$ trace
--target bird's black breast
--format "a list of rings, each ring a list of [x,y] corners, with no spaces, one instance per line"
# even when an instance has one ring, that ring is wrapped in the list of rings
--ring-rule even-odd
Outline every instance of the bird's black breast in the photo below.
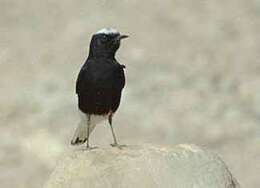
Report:
[[[76,92],[78,95],[78,103],[79,109],[85,113],[90,114],[96,114],[100,115],[109,113],[110,111],[115,112],[119,106],[121,96],[121,92],[125,84],[125,78],[123,68],[123,66],[118,63],[114,60],[109,61],[104,59],[96,60],[88,60],[84,65],[79,73],[76,85]]]

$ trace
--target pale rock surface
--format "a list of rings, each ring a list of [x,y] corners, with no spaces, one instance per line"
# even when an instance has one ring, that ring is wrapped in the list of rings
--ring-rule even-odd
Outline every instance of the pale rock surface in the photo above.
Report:
[[[89,151],[85,150],[77,150],[67,153],[63,156],[47,182],[44,188],[238,188],[240,187],[235,179],[232,175],[223,161],[215,154],[193,145],[186,145],[184,144],[172,147],[165,147],[148,145],[138,146],[127,146],[121,150],[116,148],[100,148]]]

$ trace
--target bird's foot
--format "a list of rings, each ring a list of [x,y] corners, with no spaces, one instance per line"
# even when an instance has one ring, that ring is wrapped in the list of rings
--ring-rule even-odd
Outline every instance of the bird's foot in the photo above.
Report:
[[[113,147],[117,147],[119,149],[124,149],[122,148],[127,147],[127,145],[121,145],[117,143],[114,143],[110,145]]]
[[[90,151],[91,150],[97,149],[99,147],[95,146],[88,146],[87,145],[86,150]]]

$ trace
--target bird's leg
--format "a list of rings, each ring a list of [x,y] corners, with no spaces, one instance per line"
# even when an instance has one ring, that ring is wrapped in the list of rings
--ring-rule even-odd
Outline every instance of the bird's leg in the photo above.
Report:
[[[114,143],[110,145],[113,147],[118,147],[119,149],[123,149],[121,148],[127,146],[125,145],[119,145],[117,141],[116,136],[113,129],[112,122],[112,113],[108,115],[110,116],[108,118],[111,130],[114,141]]]
[[[90,124],[90,114],[87,114],[87,149],[90,149],[89,144],[89,138]]]
[[[97,148],[98,147],[90,147],[89,143],[90,129],[91,119],[91,115],[89,114],[87,114],[87,144],[86,149],[89,150]]]
[[[112,134],[114,140],[114,144],[112,145],[118,145],[116,137],[113,129],[112,122],[112,115],[110,114],[108,118],[109,118],[109,122]]]

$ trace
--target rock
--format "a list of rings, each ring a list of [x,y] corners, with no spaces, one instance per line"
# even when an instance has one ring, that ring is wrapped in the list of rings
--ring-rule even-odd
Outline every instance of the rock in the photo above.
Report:
[[[215,154],[193,145],[183,145],[172,147],[162,147],[149,145],[137,146],[127,146],[121,150],[117,148],[108,148],[102,149],[100,148],[89,151],[85,150],[78,150],[70,152],[63,156],[47,182],[44,188],[238,188],[240,187],[232,175],[223,161]]]

